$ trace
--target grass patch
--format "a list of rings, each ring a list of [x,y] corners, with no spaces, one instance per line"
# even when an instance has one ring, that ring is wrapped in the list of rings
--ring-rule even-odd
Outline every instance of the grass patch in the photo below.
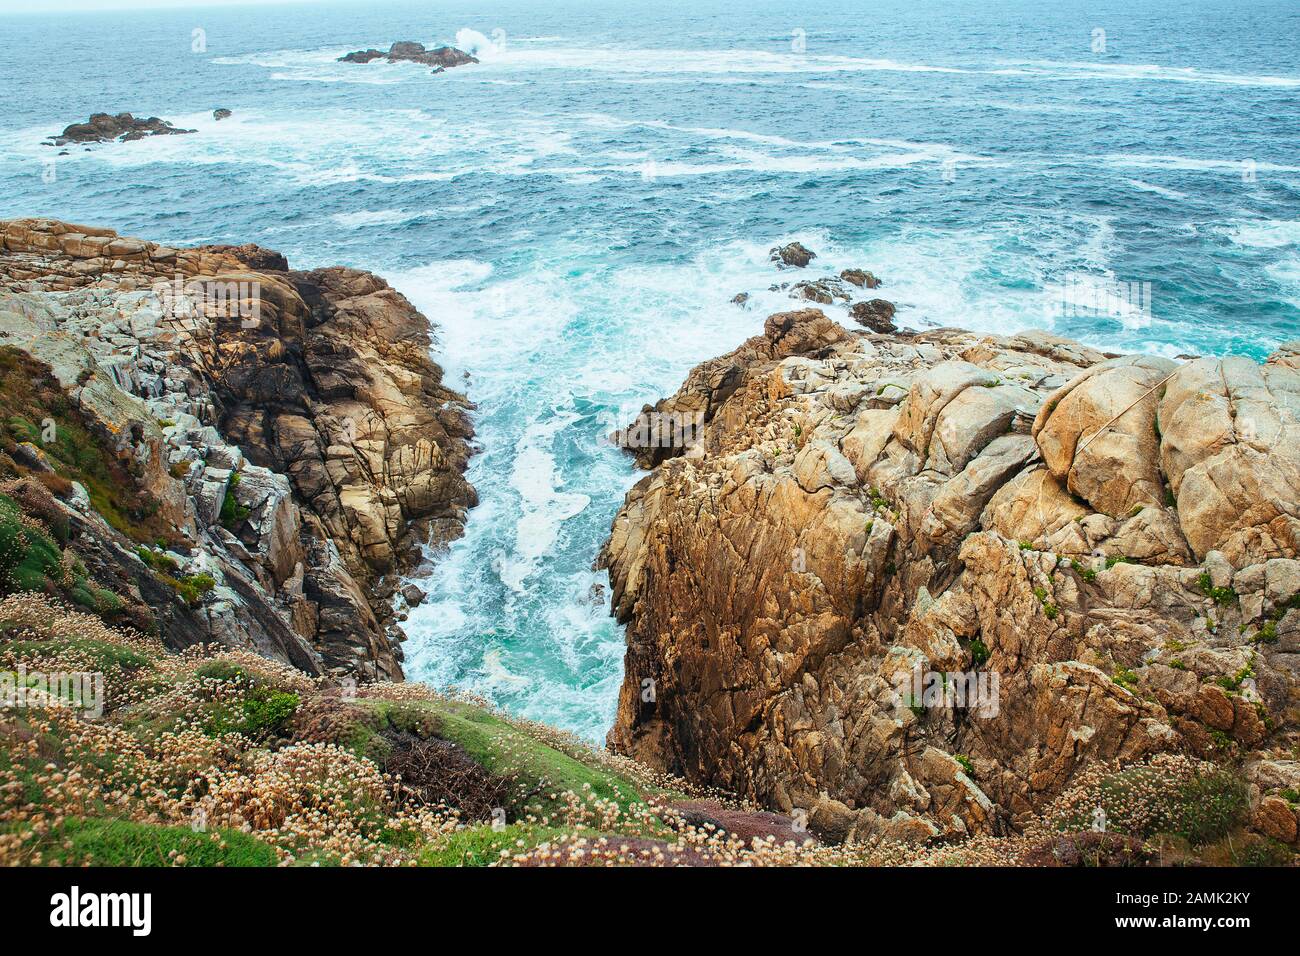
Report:
[[[136,823],[125,820],[70,817],[50,829],[48,833],[31,839],[23,845],[28,852],[39,852],[41,864],[146,867],[173,866],[183,857],[183,865],[203,867],[268,867],[277,865],[278,857],[272,847],[240,831],[226,829],[195,833],[191,828]],[[17,828],[10,824],[10,832]]]
[[[485,770],[512,781],[510,811],[518,812],[527,807],[540,807],[544,813],[563,805],[555,797],[567,790],[617,802],[622,807],[644,801],[635,783],[614,773],[589,766],[570,756],[546,745],[485,710],[459,700],[389,705],[386,715],[397,729],[404,729],[399,722],[416,719],[433,720],[436,726],[435,735],[457,744]]]
[[[516,852],[532,848],[557,839],[566,831],[559,829],[512,824],[495,831],[490,823],[477,827],[456,831],[421,852],[418,858],[418,865],[424,867],[483,867],[499,861],[502,849]]]

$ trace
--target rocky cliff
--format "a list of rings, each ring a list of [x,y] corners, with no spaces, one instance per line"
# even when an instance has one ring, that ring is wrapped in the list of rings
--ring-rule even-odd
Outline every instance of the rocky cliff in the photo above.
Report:
[[[71,528],[61,560],[83,566],[99,589],[160,619],[158,629],[172,646],[206,642],[254,650],[311,672],[400,680],[403,637],[395,619],[393,578],[421,560],[421,547],[458,537],[475,493],[463,477],[472,435],[465,397],[446,387],[432,358],[430,322],[380,278],[351,268],[292,271],[281,255],[254,246],[178,249],[52,220],[0,221],[0,344],[25,364],[20,375],[49,381],[34,405],[15,388],[6,408],[6,453],[0,460],[11,493],[37,497],[56,523]]]
[[[1256,827],[1273,839],[1295,843],[1300,770],[1300,342],[1281,347],[1262,364],[1238,357],[1177,362],[1149,356],[1114,356],[1037,331],[1003,338],[946,329],[915,335],[849,333],[815,309],[770,316],[763,334],[693,371],[684,386],[620,437],[652,471],[629,492],[601,558],[611,573],[615,614],[627,624],[626,675],[610,746],[652,766],[727,789],[785,812],[805,810],[814,829],[833,838],[927,840],[1013,832],[1089,773],[1170,752],[1213,761],[1247,784]]]

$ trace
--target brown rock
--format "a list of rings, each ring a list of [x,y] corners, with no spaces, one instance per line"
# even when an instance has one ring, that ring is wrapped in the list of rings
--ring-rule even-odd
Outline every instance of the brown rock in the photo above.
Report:
[[[116,141],[123,142],[141,139],[147,136],[185,134],[197,132],[191,129],[180,129],[157,117],[138,119],[128,112],[115,115],[97,113],[92,115],[87,122],[69,125],[61,134],[53,140],[52,145],[61,146],[71,143],[98,143]]]
[[[1290,557],[1237,567],[1224,558],[1197,569],[1177,510],[1164,507],[1161,439],[1154,424],[1160,384],[1178,365],[1144,357],[1111,360],[1086,346],[1036,331],[1003,338],[945,329],[911,336],[850,336],[812,310],[772,316],[763,335],[693,370],[680,390],[648,412],[696,411],[704,424],[692,448],[637,455],[653,471],[630,492],[600,559],[610,571],[614,612],[628,625],[625,681],[609,746],[657,767],[736,792],[780,813],[807,810],[812,829],[830,839],[951,839],[1023,826],[1090,767],[1174,749],[1221,759],[1225,734],[1236,757],[1258,760],[1254,749],[1287,730],[1298,691],[1285,616],[1274,645],[1244,641],[1289,585]],[[977,709],[915,691],[912,674],[936,676],[933,687],[973,686]],[[1073,857],[1108,856],[1124,848],[1075,846]],[[1237,599],[1217,599],[1203,587],[1203,573]]]
[[[1254,828],[1267,836],[1285,843],[1292,844],[1297,841],[1297,817],[1295,809],[1283,798],[1268,795],[1261,800],[1254,816]]]
[[[770,251],[770,259],[783,265],[799,268],[806,268],[816,254],[798,242],[793,242],[783,246],[775,247]]]
[[[209,554],[238,598],[214,599],[207,611],[208,640],[240,646],[282,647],[294,629],[312,646],[320,669],[400,680],[400,649],[380,624],[391,615],[382,578],[406,570],[418,543],[457,537],[476,495],[463,478],[472,432],[465,398],[442,384],[442,370],[431,360],[430,322],[379,277],[343,267],[295,273],[280,254],[251,245],[176,250],[52,220],[0,221],[0,330],[14,344],[48,362],[61,382],[114,434],[130,436],[142,483],[196,549]],[[279,653],[305,667],[298,651]],[[98,253],[104,248],[120,259],[112,263]],[[175,421],[163,434],[158,419]],[[222,508],[231,496],[238,510]]]
[[[851,315],[857,323],[877,333],[891,333],[897,330],[892,320],[896,310],[894,304],[879,298],[856,303],[850,309]]]
[[[871,289],[877,288],[881,285],[881,281],[872,273],[868,271],[857,269],[845,269],[840,274],[840,278],[847,282],[859,287]]]

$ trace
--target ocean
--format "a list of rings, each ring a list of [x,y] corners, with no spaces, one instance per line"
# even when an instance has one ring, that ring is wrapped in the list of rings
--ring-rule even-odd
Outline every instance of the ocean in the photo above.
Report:
[[[478,453],[469,475],[482,497],[465,534],[421,581],[430,597],[407,621],[407,678],[479,692],[512,712],[600,740],[612,721],[622,667],[623,631],[608,615],[607,580],[590,566],[637,471],[601,437],[678,384],[693,364],[731,349],[791,303],[767,250],[797,239],[818,253],[811,272],[861,267],[877,273],[903,327],[957,326],[1001,334],[1038,326],[1112,351],[1262,356],[1300,333],[1300,6],[1295,0],[814,2],[394,2],[0,16],[0,217],[51,216],[174,244],[255,242],[284,252],[297,269],[343,263],[380,273],[438,324],[438,362],[477,405]],[[158,115],[198,133],[58,153],[41,141],[96,111]],[[402,39],[461,46],[483,62],[435,75],[415,64],[338,64],[341,54]],[[753,295],[745,310],[729,301],[740,291]]]

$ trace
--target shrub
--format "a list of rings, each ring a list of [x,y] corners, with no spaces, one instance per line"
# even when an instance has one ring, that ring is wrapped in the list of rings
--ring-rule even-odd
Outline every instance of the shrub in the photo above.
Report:
[[[1249,804],[1247,783],[1230,772],[1209,763],[1171,755],[1159,755],[1148,762],[1116,771],[1097,767],[1082,776],[1078,784],[1052,807],[1047,816],[1059,831],[1090,830],[1096,809],[1103,810],[1107,831],[1146,839],[1161,834],[1177,837],[1196,847],[1217,841],[1245,822]]]
[[[384,764],[384,771],[400,779],[399,800],[415,800],[418,804],[441,805],[460,810],[464,819],[481,820],[489,818],[494,808],[505,806],[508,798],[508,781],[489,773],[456,744],[436,738],[422,740],[418,738],[394,741],[395,746]]]
[[[152,570],[174,575],[179,571],[179,566],[175,560],[169,556],[144,546],[140,546],[137,550],[137,554],[146,565]]]
[[[236,472],[231,474],[228,487],[224,498],[220,513],[220,522],[227,530],[231,530],[242,521],[246,519],[250,513],[250,509],[240,504],[235,496],[234,490],[239,486],[241,476]]]
[[[194,575],[178,578],[165,574],[159,576],[162,581],[174,589],[182,599],[192,607],[197,607],[202,603],[203,595],[214,589],[216,585],[215,579],[209,574],[201,573]]]
[[[1218,606],[1224,606],[1236,604],[1238,600],[1237,592],[1231,587],[1214,587],[1210,573],[1206,570],[1197,579],[1197,587]]]

